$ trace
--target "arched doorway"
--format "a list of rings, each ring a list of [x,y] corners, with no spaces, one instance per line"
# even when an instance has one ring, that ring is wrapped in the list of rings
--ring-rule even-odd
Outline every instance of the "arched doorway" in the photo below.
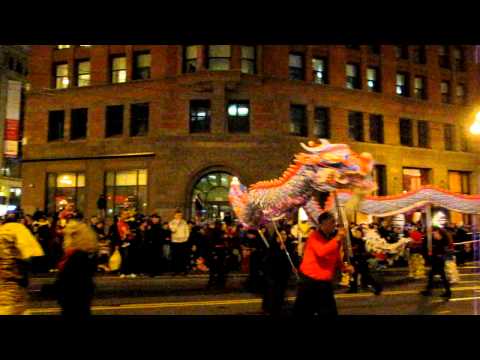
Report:
[[[223,220],[226,215],[233,215],[232,209],[228,200],[228,196],[232,174],[222,171],[212,171],[199,178],[193,187],[191,199],[191,211],[192,217],[199,214],[203,219],[214,220]]]

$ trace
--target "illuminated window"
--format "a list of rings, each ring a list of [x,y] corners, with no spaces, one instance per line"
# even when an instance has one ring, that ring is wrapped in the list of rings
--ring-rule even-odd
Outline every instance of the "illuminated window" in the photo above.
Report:
[[[463,84],[457,84],[456,89],[457,103],[459,104],[466,105],[466,94],[465,85]]]
[[[414,97],[418,99],[426,99],[425,82],[425,78],[423,77],[418,77],[418,76],[414,78]]]
[[[118,136],[123,134],[123,127],[124,109],[124,105],[114,105],[112,106],[107,106],[106,111],[106,129],[105,136],[108,137]]]
[[[405,97],[409,96],[409,89],[408,74],[404,73],[397,73],[396,78],[396,94],[401,96],[405,96]]]
[[[127,80],[127,72],[126,57],[124,56],[116,56],[111,58],[111,82],[114,83],[125,83]]]
[[[208,47],[208,69],[211,71],[223,71],[230,70],[231,46],[229,45],[213,45]]]
[[[62,50],[63,49],[67,49],[71,47],[71,45],[58,45],[57,44],[56,49]]]
[[[327,84],[328,82],[327,62],[326,59],[322,58],[312,58],[312,63],[313,79],[314,83],[321,84]]]
[[[370,141],[377,143],[383,144],[384,142],[384,128],[383,117],[382,115],[370,114],[369,119]]]
[[[87,134],[88,112],[88,108],[81,108],[77,109],[71,109],[71,116],[70,139],[72,140],[82,139],[86,138]]]
[[[201,177],[196,183],[193,188],[191,202],[191,215],[198,215],[205,219],[218,220],[222,220],[226,214],[234,215],[228,199],[228,196],[232,175],[224,172],[214,172]]]
[[[133,170],[111,171],[105,173],[105,190],[107,201],[107,216],[118,215],[121,209],[126,208],[134,209],[139,213],[145,214],[147,209],[147,196],[148,174],[146,169],[137,169]]]
[[[321,139],[330,139],[330,118],[329,109],[324,107],[315,107],[314,130],[314,137]]]
[[[90,47],[93,45],[78,45],[81,47]]]
[[[201,47],[198,45],[193,45],[191,46],[185,46],[184,49],[184,71],[185,73],[189,73],[196,72],[198,69],[198,59],[200,54],[199,54]]]
[[[419,120],[417,123],[418,137],[418,146],[423,148],[427,148],[431,145],[430,144],[429,123],[427,121],[423,121]]]
[[[363,118],[363,113],[350,111],[348,115],[349,129],[349,137],[351,140],[358,141],[364,141]]]
[[[68,64],[66,63],[62,63],[60,64],[56,64],[54,65],[55,73],[55,88],[57,89],[61,89],[68,88],[69,86],[69,73]]]
[[[448,124],[444,124],[444,136],[445,150],[452,151],[454,150],[454,125]]]
[[[290,105],[290,134],[293,135],[307,137],[308,135],[308,129],[306,113],[306,106],[302,105]]]
[[[349,89],[361,89],[361,80],[359,74],[359,65],[357,64],[347,64],[346,67],[346,87]]]
[[[73,205],[76,210],[82,213],[84,212],[85,196],[85,174],[72,172],[73,173],[47,173],[47,198],[46,205],[47,213],[53,214],[62,210],[68,205]]]
[[[430,180],[430,169],[416,168],[403,168],[403,191],[413,191],[419,189],[421,186],[430,184],[429,178]]]
[[[250,130],[250,107],[248,101],[233,101],[228,104],[227,108],[228,118],[228,126],[229,132],[236,133],[248,133]]]
[[[251,74],[255,74],[256,72],[256,51],[255,46],[241,46],[241,71],[242,73]]]
[[[441,84],[441,98],[443,103],[450,103],[450,82],[448,81],[442,81]]]
[[[61,140],[64,138],[64,127],[65,111],[61,110],[59,111],[49,111],[48,126],[48,141],[52,141]]]
[[[368,90],[372,92],[379,92],[380,90],[380,82],[378,78],[378,69],[376,68],[370,67],[368,68],[367,69],[367,80]]]
[[[456,193],[465,194],[470,194],[470,180],[471,174],[470,172],[456,171],[448,171],[449,183],[449,190]]]
[[[134,80],[145,79],[149,79],[151,75],[151,55],[148,53],[138,53],[134,55],[134,69],[133,78]]]
[[[89,86],[90,84],[90,61],[88,60],[79,60],[81,61],[77,61],[76,65],[77,79],[77,84],[75,84],[79,87]]]
[[[141,103],[137,104],[132,104],[131,107],[130,132],[130,136],[143,136],[147,135],[148,131],[149,117],[149,103]]]
[[[305,79],[304,58],[303,54],[294,53],[290,53],[289,56],[289,79],[292,80],[303,80]]]
[[[210,119],[211,115],[210,106],[210,100],[190,100],[190,133],[197,133],[210,132]]]

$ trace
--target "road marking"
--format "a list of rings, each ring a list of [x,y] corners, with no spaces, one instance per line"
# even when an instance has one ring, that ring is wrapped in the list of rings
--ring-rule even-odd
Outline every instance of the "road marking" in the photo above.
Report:
[[[254,304],[258,304],[262,302],[262,299],[258,298],[252,299],[219,300],[181,302],[174,302],[135,304],[126,304],[114,306],[92,306],[92,312],[111,310],[146,309],[157,309],[166,308],[187,307],[212,306],[233,305]],[[56,307],[54,308],[33,308],[28,310],[32,314],[56,314],[60,313],[60,308]],[[357,294],[340,294],[334,295],[338,299],[349,299],[376,296],[372,293],[359,293]],[[381,294],[389,295],[418,294],[418,289],[416,290],[386,291]],[[452,288],[452,291],[480,290],[480,287],[458,287],[456,288]],[[294,301],[297,297],[288,297],[288,301]],[[480,298],[471,298],[474,299],[480,299]]]
[[[480,297],[467,297],[463,298],[451,298],[450,301],[455,301],[453,302],[459,301],[463,301],[476,300],[480,300]]]
[[[451,313],[451,310],[442,310],[444,311],[440,311],[435,314],[444,314]]]

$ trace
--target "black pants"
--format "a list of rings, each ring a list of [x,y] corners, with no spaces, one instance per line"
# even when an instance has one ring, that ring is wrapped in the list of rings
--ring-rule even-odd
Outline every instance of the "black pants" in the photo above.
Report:
[[[350,284],[350,290],[354,291],[358,291],[358,276],[361,275],[361,283],[362,287],[366,287],[370,285],[376,290],[381,290],[382,288],[380,284],[375,281],[370,272],[366,259],[362,258],[353,258],[352,265],[354,266],[354,270]]]
[[[285,300],[285,296],[288,284],[288,274],[285,276],[267,277],[266,283],[262,305],[262,309],[266,314],[277,316],[281,314],[284,304]]]
[[[445,269],[445,260],[443,257],[437,256],[433,256],[431,259],[431,270],[429,274],[427,288],[428,291],[431,291],[433,288],[433,281],[434,275],[438,274],[440,275],[447,293],[451,293],[450,285],[446,276]]]
[[[123,274],[127,275],[133,273],[132,264],[132,260],[131,253],[130,246],[122,247],[122,245],[119,249],[121,256],[121,264],[120,273]]]
[[[189,258],[188,243],[175,243],[171,242],[172,264],[172,269],[174,273],[188,272],[187,265]]]
[[[310,278],[300,273],[300,277],[296,301],[294,307],[294,315],[300,317],[319,315],[335,316],[338,315],[332,282],[326,281],[318,281]]]
[[[208,262],[209,272],[209,277],[208,286],[211,287],[224,288],[226,284],[226,275],[227,271],[226,264],[226,249],[216,249],[212,251],[211,257]]]

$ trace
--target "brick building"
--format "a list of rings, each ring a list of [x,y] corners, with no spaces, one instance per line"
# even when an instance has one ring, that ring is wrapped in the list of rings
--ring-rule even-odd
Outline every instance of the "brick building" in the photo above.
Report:
[[[19,207],[22,187],[21,172],[20,174],[21,166],[20,162],[21,158],[21,137],[24,97],[24,90],[26,85],[28,46],[18,45],[0,45],[0,150],[0,215],[4,215],[9,210],[14,210]]]
[[[299,142],[322,137],[334,142],[348,143],[357,151],[371,151],[378,164],[375,174],[380,185],[379,194],[394,194],[428,183],[465,193],[478,191],[478,141],[469,137],[468,126],[473,120],[476,105],[480,104],[478,67],[474,46],[355,46],[262,45],[258,46],[218,45],[214,46],[140,45],[32,45],[25,126],[23,174],[24,180],[23,208],[28,214],[36,209],[58,210],[62,200],[73,201],[87,215],[95,214],[100,193],[106,195],[110,215],[126,202],[134,203],[140,212],[149,213],[156,211],[169,218],[175,208],[182,208],[189,215],[196,210],[206,211],[210,217],[220,216],[228,210],[227,196],[229,175],[237,175],[244,184],[278,177],[300,149]]]

